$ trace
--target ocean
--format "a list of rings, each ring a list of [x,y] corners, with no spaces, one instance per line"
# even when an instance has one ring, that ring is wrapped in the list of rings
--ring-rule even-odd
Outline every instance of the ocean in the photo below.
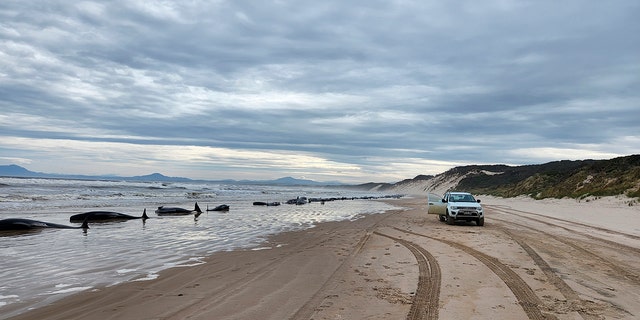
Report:
[[[102,286],[109,286],[128,281],[143,281],[157,278],[159,271],[173,267],[201,264],[204,257],[215,252],[238,249],[266,250],[264,240],[270,235],[309,228],[320,222],[354,220],[365,215],[378,214],[395,208],[387,203],[363,197],[389,197],[387,194],[329,187],[238,185],[207,183],[138,182],[21,178],[0,177],[0,219],[13,218],[26,218],[74,226],[81,224],[68,222],[71,215],[95,210],[114,211],[140,217],[145,208],[150,219],[103,223],[90,223],[88,230],[76,229],[51,229],[19,234],[0,232],[0,318],[5,318],[54,301],[66,295]],[[196,219],[192,216],[158,216],[154,212],[160,205],[193,209],[196,202],[204,212]],[[314,198],[357,198],[353,200],[328,201],[324,203],[314,202],[302,205],[291,205],[284,203],[299,196]],[[222,203],[231,207],[228,212],[205,211]],[[254,206],[254,201],[281,202],[281,206]]]

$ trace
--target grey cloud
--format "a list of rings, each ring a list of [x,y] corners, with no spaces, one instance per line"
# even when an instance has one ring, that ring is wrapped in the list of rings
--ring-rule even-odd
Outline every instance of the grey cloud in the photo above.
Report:
[[[257,1],[202,1],[147,3],[125,1],[68,3],[63,1],[33,2],[1,2],[0,7],[1,136],[179,146],[204,146],[243,150],[268,150],[307,153],[360,165],[370,171],[386,164],[380,159],[401,157],[457,163],[530,163],[536,161],[511,150],[550,148],[583,149],[586,158],[593,154],[619,154],[640,148],[633,143],[639,118],[638,37],[640,6],[634,0],[600,3],[537,1],[468,1],[453,3],[434,1]],[[22,119],[42,119],[38,127],[13,126]],[[626,145],[614,146],[619,137],[632,137]],[[27,151],[21,157],[45,162]]]

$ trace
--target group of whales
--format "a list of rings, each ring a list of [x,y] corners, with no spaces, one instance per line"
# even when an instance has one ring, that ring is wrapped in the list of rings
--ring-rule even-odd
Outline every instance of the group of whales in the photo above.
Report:
[[[81,222],[82,226],[72,226],[42,221],[23,218],[10,218],[0,220],[0,231],[24,231],[44,229],[85,229],[89,229],[88,222],[100,222],[121,221],[137,219],[141,219],[144,221],[149,218],[145,208],[141,216],[134,216],[122,213],[109,211],[92,211],[70,216],[70,222]],[[154,212],[159,216],[181,216],[193,214],[196,219],[202,212],[196,201],[194,210],[190,210],[178,207],[167,207],[161,206]],[[226,211],[220,209],[229,208],[226,204],[207,211]]]
[[[98,222],[121,221],[136,219],[141,219],[144,221],[149,218],[146,213],[146,207],[143,212],[142,216],[133,216],[123,213],[108,211],[92,211],[74,215],[70,217],[70,222],[82,223],[82,226],[72,226],[29,219],[21,218],[10,218],[0,220],[0,231],[20,231],[37,230],[49,228],[60,229],[83,229],[86,231],[89,227],[87,222]],[[161,206],[154,212],[159,216],[181,216],[193,214],[196,220],[203,212],[196,201],[194,210],[190,210],[178,207],[169,207]],[[325,201],[365,199],[375,199],[380,197],[370,197],[353,197],[331,198],[315,198],[299,197],[287,201],[288,204],[303,204],[318,201],[324,204]],[[207,211],[229,211],[229,205],[223,204],[210,209],[207,205]],[[259,201],[252,204],[254,205],[279,206],[280,202],[263,202]],[[383,196],[383,198],[388,198],[392,197],[397,198],[402,197],[402,195],[394,195],[390,196]]]

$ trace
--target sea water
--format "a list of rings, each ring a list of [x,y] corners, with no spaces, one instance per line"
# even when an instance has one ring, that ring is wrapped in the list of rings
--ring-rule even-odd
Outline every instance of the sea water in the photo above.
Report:
[[[26,218],[74,226],[81,224],[68,222],[71,215],[95,210],[114,211],[140,217],[145,208],[150,219],[103,223],[92,223],[86,233],[81,229],[50,229],[20,234],[0,233],[0,318],[5,318],[48,303],[72,293],[129,281],[142,281],[156,278],[160,270],[203,263],[203,257],[215,252],[245,248],[266,249],[262,244],[266,237],[273,234],[310,228],[319,222],[353,220],[365,215],[381,213],[394,207],[384,202],[362,199],[367,196],[380,197],[384,194],[329,187],[242,185],[231,185],[200,182],[178,183],[15,178],[0,177],[0,219],[13,218]],[[193,215],[183,216],[159,217],[153,211],[160,206],[175,206],[193,210],[196,201],[204,213],[195,220]],[[357,198],[353,200],[317,202],[302,205],[289,205],[284,203],[299,196],[314,198]],[[230,208],[229,212],[204,211],[221,204],[228,204]],[[254,206],[253,201],[282,202],[281,206]]]

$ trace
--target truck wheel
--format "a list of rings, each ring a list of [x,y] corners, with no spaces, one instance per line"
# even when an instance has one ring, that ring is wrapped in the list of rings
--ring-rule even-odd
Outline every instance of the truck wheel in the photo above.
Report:
[[[484,226],[484,218],[482,217],[483,218],[478,218],[476,221],[477,225],[480,226]]]
[[[455,219],[451,216],[450,216],[447,211],[446,219],[446,223],[449,225],[451,225],[455,224]]]
[[[444,215],[439,215],[439,220],[442,222],[446,221],[446,219]]]

